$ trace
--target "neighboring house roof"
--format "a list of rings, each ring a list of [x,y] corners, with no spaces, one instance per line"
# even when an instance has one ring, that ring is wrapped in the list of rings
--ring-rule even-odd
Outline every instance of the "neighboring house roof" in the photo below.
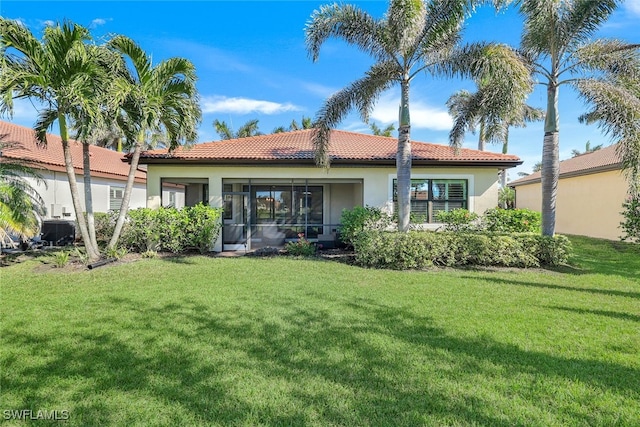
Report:
[[[621,169],[621,159],[617,152],[617,143],[604,148],[577,156],[560,162],[559,165],[559,174],[560,178],[565,178],[602,172]],[[541,182],[541,172],[539,171],[509,183],[508,185],[513,187]]]
[[[191,147],[179,148],[170,153],[165,149],[148,151],[143,153],[140,161],[144,163],[159,163],[244,164],[314,164],[314,150],[312,142],[313,129],[303,130],[197,144]],[[394,165],[397,151],[397,138],[377,136],[337,130],[332,130],[330,138],[329,155],[333,165],[369,164],[378,165]],[[412,159],[414,165],[464,165],[513,167],[523,162],[516,156],[461,148],[457,154],[450,146],[412,141]]]
[[[47,134],[47,145],[43,147],[38,144],[33,129],[0,120],[0,142],[9,146],[2,148],[1,156],[31,163],[33,167],[65,172],[65,167],[61,139],[58,135]],[[90,156],[91,176],[114,179],[125,181],[129,173],[129,163],[125,162],[125,157],[122,153],[96,146],[90,146]],[[73,163],[77,174],[83,174],[83,165],[82,144],[74,140],[70,140],[69,145],[71,149]],[[146,172],[140,167],[136,173],[136,182],[146,182]]]

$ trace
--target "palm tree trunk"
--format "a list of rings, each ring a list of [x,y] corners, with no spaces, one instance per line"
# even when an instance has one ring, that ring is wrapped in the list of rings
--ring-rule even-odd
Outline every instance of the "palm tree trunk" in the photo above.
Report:
[[[62,142],[65,165],[65,169],[67,174],[73,204],[76,215],[76,220],[80,229],[81,235],[83,239],[89,260],[94,261],[100,258],[100,254],[95,251],[92,246],[82,207],[80,203],[80,198],[70,149],[68,139],[68,132],[65,116],[61,114],[58,116],[60,128],[60,135]]]
[[[547,236],[553,236],[555,232],[556,200],[559,175],[559,136],[558,87],[556,82],[550,81],[547,88],[547,110],[545,120],[545,133],[543,143],[541,178],[542,184],[542,235]]]
[[[480,125],[479,134],[478,146],[478,150],[483,151],[485,151],[486,147],[485,129],[485,125],[484,121],[481,121]]]
[[[141,133],[138,138],[135,145],[131,160],[129,173],[123,196],[121,205],[113,234],[108,245],[108,248],[115,248],[119,239],[126,217],[128,210],[136,173],[143,144],[143,133]]]
[[[506,126],[503,143],[502,152],[503,154],[507,154],[508,152],[509,134],[509,126]],[[504,169],[501,172],[501,184],[502,188],[506,188],[507,182],[507,171],[508,170]]]
[[[396,159],[397,175],[398,222],[398,231],[405,232],[409,230],[410,218],[410,194],[411,174],[412,158],[411,152],[410,129],[409,96],[409,80],[405,77],[401,84],[401,101],[399,117],[399,125],[398,146]]]
[[[99,248],[97,242],[95,228],[95,224],[92,200],[91,174],[90,163],[90,152],[88,143],[83,143],[83,168],[84,190],[87,225],[90,242],[96,252],[99,252]]]

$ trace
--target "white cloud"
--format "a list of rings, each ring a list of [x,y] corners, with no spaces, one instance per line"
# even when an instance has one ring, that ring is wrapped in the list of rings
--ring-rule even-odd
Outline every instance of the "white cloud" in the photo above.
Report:
[[[98,26],[105,25],[107,21],[105,19],[99,18],[97,18],[92,20],[89,26],[89,28],[94,29],[98,27]]]
[[[412,128],[418,128],[442,131],[451,129],[453,123],[451,118],[446,110],[430,106],[424,102],[415,100],[410,103],[410,110],[411,124]],[[378,101],[371,115],[371,120],[385,124],[395,123],[397,126],[399,111],[399,96],[394,94],[382,96]]]
[[[213,96],[209,97],[203,97],[202,104],[203,113],[225,113],[246,114],[250,113],[277,114],[290,111],[300,111],[303,109],[291,103],[278,103],[270,101],[250,99],[237,97]]]
[[[640,0],[627,0],[624,4],[626,9],[632,14],[640,16]]]

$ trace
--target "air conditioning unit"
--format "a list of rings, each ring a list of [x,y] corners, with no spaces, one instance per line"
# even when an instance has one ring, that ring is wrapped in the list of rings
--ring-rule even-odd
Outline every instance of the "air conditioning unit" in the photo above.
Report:
[[[63,214],[63,208],[61,204],[51,204],[51,208],[50,213],[51,218],[62,218]]]

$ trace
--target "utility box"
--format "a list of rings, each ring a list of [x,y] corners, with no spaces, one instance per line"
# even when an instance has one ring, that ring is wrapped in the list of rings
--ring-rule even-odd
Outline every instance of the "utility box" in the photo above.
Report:
[[[76,229],[75,221],[63,220],[45,220],[42,225],[41,232],[41,239],[44,245],[63,246],[71,244],[75,241]]]

